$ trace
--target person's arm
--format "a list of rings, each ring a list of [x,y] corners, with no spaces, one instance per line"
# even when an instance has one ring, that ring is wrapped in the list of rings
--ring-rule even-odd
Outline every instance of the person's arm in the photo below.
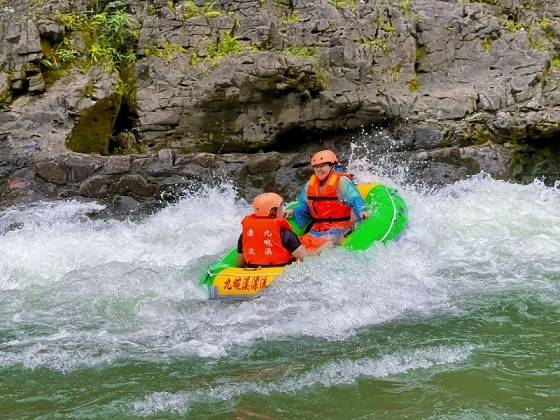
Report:
[[[371,213],[367,208],[366,204],[355,185],[352,181],[344,177],[340,179],[337,191],[339,198],[346,203],[351,206],[353,212],[355,216],[358,221],[363,219],[369,217]]]
[[[301,245],[296,249],[292,252],[292,256],[298,260],[302,260],[308,257],[318,255],[325,249],[333,248],[334,244],[333,243],[330,239],[326,241],[321,245],[317,248],[313,249],[308,249]]]
[[[306,183],[298,196],[297,200],[297,204],[290,215],[293,216],[296,222],[299,227],[303,227],[311,222],[311,217],[307,203],[307,183]]]
[[[236,267],[240,268],[245,267],[246,263],[243,256],[243,250],[242,233],[239,237],[237,247],[236,263]]]
[[[302,260],[307,257],[317,255],[324,249],[333,247],[332,241],[328,240],[317,249],[309,250],[302,245],[299,239],[296,234],[292,231],[288,229],[282,229],[281,233],[282,245],[291,253],[294,258],[298,260]]]
[[[237,253],[236,258],[236,267],[242,268],[245,267],[246,262],[245,261],[243,255],[244,254]]]

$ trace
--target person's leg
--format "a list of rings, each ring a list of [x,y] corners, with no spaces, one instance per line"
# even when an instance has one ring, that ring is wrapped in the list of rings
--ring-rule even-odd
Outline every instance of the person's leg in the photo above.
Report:
[[[339,244],[344,238],[345,229],[333,228],[325,231],[318,231],[312,230],[300,237],[300,241],[302,245],[308,249],[313,250],[318,248],[322,245],[329,239],[334,244]]]
[[[300,242],[306,249],[311,250],[316,250],[328,240],[328,236],[317,236],[313,235],[310,231],[300,238]]]

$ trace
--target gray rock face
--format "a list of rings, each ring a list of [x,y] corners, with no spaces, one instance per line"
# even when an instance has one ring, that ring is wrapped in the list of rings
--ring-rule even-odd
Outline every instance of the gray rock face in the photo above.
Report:
[[[349,147],[345,135],[374,125],[394,130],[391,153],[381,147],[376,153],[405,157],[415,177],[437,182],[451,182],[483,170],[499,178],[525,181],[537,176],[560,177],[560,151],[554,140],[560,130],[560,3],[554,0],[508,0],[495,5],[463,1],[413,0],[408,8],[399,2],[373,0],[357,1],[354,7],[337,8],[327,0],[303,1],[223,0],[215,3],[175,1],[127,2],[125,6],[107,2],[46,0],[30,2],[14,0],[0,3],[0,193],[5,201],[34,199],[38,195],[61,197],[79,194],[89,197],[130,196],[143,200],[181,184],[214,182],[221,176],[235,179],[245,196],[269,189],[292,194],[308,174],[307,157],[317,139],[338,138],[340,151]],[[130,78],[124,66],[70,65],[55,80],[43,60],[66,39],[82,58],[90,54],[88,36],[61,23],[60,13],[88,14],[100,12],[107,5],[107,13],[121,6],[139,26],[137,55]],[[106,156],[119,149],[110,143],[121,140],[128,152],[143,150],[142,155]]]

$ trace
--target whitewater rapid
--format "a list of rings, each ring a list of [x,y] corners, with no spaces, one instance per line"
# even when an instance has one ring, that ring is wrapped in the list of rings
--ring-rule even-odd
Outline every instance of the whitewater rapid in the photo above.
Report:
[[[87,215],[102,208],[101,204],[77,202],[41,203],[4,210],[0,215],[0,351],[0,369],[21,366],[28,369],[42,368],[66,374],[80,369],[101,367],[126,361],[162,362],[184,358],[210,361],[250,354],[259,344],[287,340],[317,340],[343,343],[370,327],[390,322],[466,312],[481,295],[502,291],[527,290],[544,302],[558,302],[560,263],[560,187],[549,187],[538,181],[523,186],[480,175],[434,191],[397,185],[409,208],[409,226],[398,240],[359,254],[336,249],[287,268],[282,279],[257,299],[233,303],[209,301],[207,291],[198,284],[199,275],[210,262],[233,246],[239,234],[240,220],[250,209],[230,185],[204,189],[140,221],[97,220]],[[192,399],[230,398],[244,392],[289,392],[315,384],[349,383],[363,375],[380,377],[425,366],[453,363],[469,358],[478,343],[417,348],[322,363],[309,371],[266,382],[243,381],[232,387],[226,384],[177,392],[157,391],[129,403],[129,410],[139,415],[167,412],[186,412]]]

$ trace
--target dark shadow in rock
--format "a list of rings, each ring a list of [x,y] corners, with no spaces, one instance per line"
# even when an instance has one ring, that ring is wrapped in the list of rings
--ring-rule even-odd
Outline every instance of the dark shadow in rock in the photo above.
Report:
[[[291,127],[280,132],[276,137],[276,142],[273,146],[263,149],[266,152],[272,151],[296,153],[304,153],[311,149],[321,148],[323,144],[328,143],[329,139],[332,143],[339,141],[348,136],[348,131],[343,130],[333,131],[325,131],[314,129],[310,129],[298,127]]]
[[[524,183],[530,183],[536,178],[542,179],[545,184],[551,186],[560,180],[560,146],[555,135],[550,135],[552,136],[527,139],[528,147],[523,153],[523,169],[521,174],[515,180]]]

